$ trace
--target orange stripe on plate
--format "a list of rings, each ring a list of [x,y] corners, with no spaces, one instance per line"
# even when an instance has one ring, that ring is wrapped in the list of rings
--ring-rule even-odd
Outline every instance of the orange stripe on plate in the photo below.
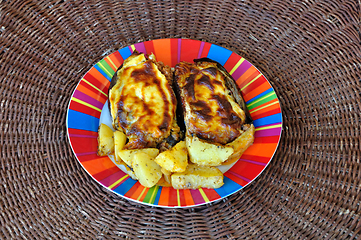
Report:
[[[194,201],[192,197],[191,193],[189,189],[185,189],[183,190],[186,204],[186,206],[194,205]]]
[[[93,76],[93,77],[97,79],[101,82],[106,84],[107,86],[110,83],[108,79],[103,76],[103,75],[94,67],[90,69],[88,73],[89,74]]]
[[[107,156],[105,157],[100,157],[93,160],[85,161],[87,162],[82,162],[83,167],[92,175],[94,175],[108,169],[112,168],[117,165],[115,165]]]
[[[249,77],[245,78],[239,77],[243,79],[239,82],[238,81],[237,79],[237,83],[241,84],[240,85],[241,90],[243,88],[248,84],[248,85],[252,83],[250,82],[257,80],[260,76],[260,74],[257,70],[253,72]]]
[[[158,203],[158,205],[168,206],[169,204],[169,194],[170,188],[168,187],[162,187],[162,189]]]
[[[138,186],[138,187],[130,197],[133,199],[138,199],[140,195],[143,191],[143,190],[146,188],[141,185]]]
[[[155,54],[156,55],[157,61],[161,61],[166,65],[170,66],[172,65],[171,52],[171,45],[170,39],[159,39],[153,41]]]
[[[268,82],[264,82],[255,89],[251,91],[243,96],[245,101],[246,101],[246,102],[260,94],[271,88],[271,86]]]
[[[149,188],[145,188],[144,186],[144,188],[140,194],[140,196],[138,196],[137,200],[143,202],[144,198],[146,197],[147,193],[149,190]]]
[[[109,56],[109,57],[113,63],[114,63],[117,68],[119,68],[123,62],[123,60],[119,52],[117,52],[119,51],[115,52]]]
[[[265,144],[264,143],[260,144],[255,143],[249,147],[245,152],[244,154],[248,155],[252,155],[264,157],[271,157],[276,149],[277,145],[277,143],[273,143]]]
[[[137,181],[131,188],[129,191],[124,194],[124,196],[131,198],[132,198],[132,196],[139,187],[140,185],[139,181]]]
[[[83,85],[81,84],[79,84],[77,88],[77,90],[78,90],[83,93],[87,95],[100,102],[105,103],[106,99],[105,97],[100,97],[105,95],[103,95],[98,93],[98,94],[92,91]]]
[[[245,83],[244,83],[251,75],[256,73],[257,71],[256,77],[259,74],[257,69],[252,65],[244,74],[239,77],[236,81],[241,88],[240,84],[241,86],[245,85]]]
[[[277,101],[270,103],[264,107],[260,107],[256,109],[258,110],[254,109],[252,109],[252,114],[253,112],[254,116],[256,116],[275,109],[279,109],[280,107],[279,102]],[[255,111],[253,110],[257,110]]]

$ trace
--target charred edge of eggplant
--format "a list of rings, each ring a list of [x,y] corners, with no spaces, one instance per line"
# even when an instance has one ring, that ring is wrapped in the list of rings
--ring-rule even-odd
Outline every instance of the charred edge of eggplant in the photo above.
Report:
[[[233,97],[237,103],[238,103],[245,113],[246,117],[245,122],[246,124],[250,124],[253,123],[253,119],[252,119],[248,109],[243,98],[240,90],[235,80],[224,67],[224,66],[219,63],[218,62],[208,58],[199,58],[201,59],[196,59],[192,60],[196,63],[201,62],[209,62],[216,63],[217,67],[226,78],[226,86],[231,92]],[[237,91],[237,93],[235,92],[233,91]]]
[[[108,91],[108,103],[109,113],[112,120],[111,111],[110,112],[111,108],[109,97],[110,95],[110,90],[115,86],[117,82],[117,78],[118,72],[123,66],[123,63],[116,71],[113,76],[110,83]]]
[[[175,71],[173,71],[173,81],[172,88],[174,89],[174,93],[177,101],[176,114],[177,123],[179,127],[181,132],[183,133],[182,136],[185,136],[186,130],[186,128],[184,116],[185,108],[182,99],[181,95],[181,91],[178,85],[175,73]]]

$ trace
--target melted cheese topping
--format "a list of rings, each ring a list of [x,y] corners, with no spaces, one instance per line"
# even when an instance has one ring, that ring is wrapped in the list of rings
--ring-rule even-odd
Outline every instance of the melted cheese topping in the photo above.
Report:
[[[131,56],[123,63],[123,68],[117,73],[117,81],[113,88],[109,91],[109,99],[111,108],[111,112],[114,128],[121,129],[127,134],[129,141],[148,141],[158,142],[169,135],[175,113],[176,103],[174,94],[165,76],[160,72],[155,63],[145,58],[143,54]],[[143,146],[152,146],[147,143]]]
[[[223,74],[216,69],[216,64],[212,63],[203,63],[198,65],[194,65],[186,63],[180,63],[176,68],[176,74],[177,82],[180,88],[183,99],[183,104],[185,108],[185,118],[188,134],[197,134],[197,137],[214,142],[224,144],[229,143],[241,134],[241,127],[245,120],[245,113],[235,101],[226,87]]]

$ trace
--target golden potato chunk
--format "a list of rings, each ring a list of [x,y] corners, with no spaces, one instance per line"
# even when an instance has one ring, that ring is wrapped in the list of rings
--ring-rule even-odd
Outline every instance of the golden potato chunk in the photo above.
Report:
[[[132,167],[134,171],[135,175],[138,179],[141,185],[145,187],[150,188],[157,184],[157,183],[162,177],[161,167],[154,161],[152,157],[144,152],[137,152],[133,157],[132,163]]]
[[[174,146],[172,148],[161,153],[155,158],[155,162],[159,164],[162,168],[171,172],[184,172],[186,169],[188,162],[188,156],[187,149],[185,141],[181,141]]]
[[[232,155],[234,151],[233,147],[229,146],[218,145],[214,144],[208,143],[202,140],[195,136],[186,136],[186,143],[191,163],[192,162],[202,166],[218,166],[228,159],[228,157]]]
[[[98,129],[98,139],[97,137],[98,142],[98,146],[97,155],[100,156],[105,156],[114,152],[114,144],[113,133],[112,129],[108,126],[102,123],[101,123]]]
[[[251,124],[249,128],[237,138],[232,142],[226,145],[231,147],[234,149],[234,153],[232,155],[227,161],[228,162],[233,162],[234,160],[238,160],[247,149],[249,147],[253,144],[254,140],[255,128],[253,124]]]
[[[126,142],[126,136],[123,132],[119,131],[115,131],[113,134],[114,140],[114,145],[115,159],[116,163],[120,163],[121,161],[121,160],[118,154],[120,150],[122,150]]]
[[[168,183],[171,183],[171,174],[173,173],[163,168],[161,168],[161,171],[163,174],[164,181]]]
[[[132,161],[135,154],[138,153],[142,152],[147,154],[153,158],[154,158],[158,155],[159,151],[158,149],[154,148],[145,148],[143,149],[121,150],[118,152],[118,156],[129,166],[132,166]]]
[[[171,179],[171,183],[174,189],[188,189],[209,188],[217,188],[221,187],[224,183],[223,182],[223,174],[218,168],[206,166],[198,166],[194,164],[189,164],[185,172],[181,173],[176,173],[172,174]]]

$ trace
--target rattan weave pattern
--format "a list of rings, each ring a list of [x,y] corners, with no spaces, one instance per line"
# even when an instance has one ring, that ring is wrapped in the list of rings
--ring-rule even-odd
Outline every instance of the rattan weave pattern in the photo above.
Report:
[[[161,0],[141,1],[83,0],[37,1],[1,0],[0,5],[0,110],[0,239],[205,239],[361,239],[361,152],[360,148],[361,98],[361,19],[360,0],[307,0],[180,1]],[[125,46],[141,41],[171,37],[196,39],[221,45],[243,56],[263,72],[275,88],[282,106],[284,126],[281,142],[273,160],[261,176],[244,189],[228,198],[209,205],[187,209],[168,209],[148,207],[128,201],[104,189],[87,175],[73,155],[66,136],[66,111],[73,90],[86,71],[106,55]]]

